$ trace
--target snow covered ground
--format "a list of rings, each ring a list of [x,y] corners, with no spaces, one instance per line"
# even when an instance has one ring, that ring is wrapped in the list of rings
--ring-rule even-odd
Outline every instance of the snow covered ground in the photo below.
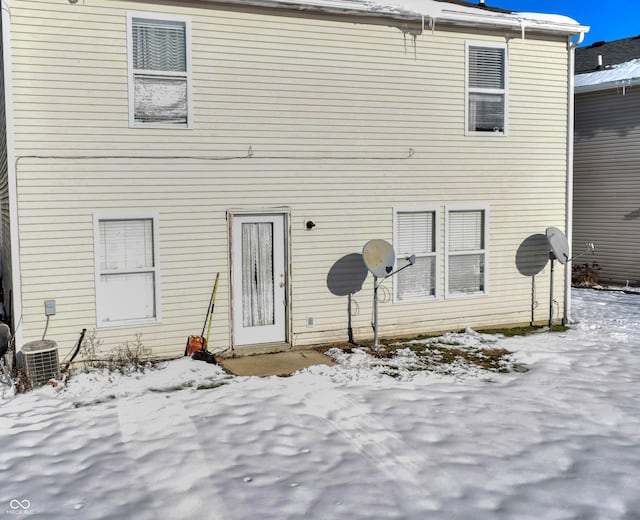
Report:
[[[580,321],[569,332],[498,340],[495,345],[514,351],[516,360],[530,369],[524,373],[454,372],[451,376],[401,368],[394,379],[372,366],[370,357],[356,353],[334,367],[314,367],[287,378],[229,377],[217,367],[185,358],[167,363],[160,369],[130,376],[101,373],[79,375],[60,388],[47,387],[0,402],[0,515],[24,514],[49,519],[439,519],[640,519],[640,295],[574,289],[574,318]]]

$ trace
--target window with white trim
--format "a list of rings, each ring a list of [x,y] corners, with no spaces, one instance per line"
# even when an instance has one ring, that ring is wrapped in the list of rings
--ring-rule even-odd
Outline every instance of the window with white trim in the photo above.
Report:
[[[486,210],[469,210],[448,210],[447,215],[447,294],[454,295],[481,294],[486,292]]]
[[[96,264],[96,305],[98,326],[121,325],[154,322],[159,319],[157,249],[157,221],[156,217],[132,218],[103,218],[96,216],[94,224]]]
[[[436,212],[429,210],[396,210],[395,215],[395,226],[394,247],[398,259],[402,259],[412,255],[416,257],[415,264],[397,273],[394,278],[395,301],[406,301],[417,300],[436,296],[436,257],[437,253],[436,242]],[[401,267],[405,263],[399,264],[395,268]]]
[[[476,44],[467,42],[466,47],[466,133],[481,133],[506,134],[506,120],[507,104],[506,100],[507,70],[507,60],[506,45],[500,44]]]
[[[129,57],[130,69],[129,106],[131,126],[188,126],[191,122],[190,95],[190,21],[185,18],[170,18],[145,14],[137,15],[129,13],[128,24],[130,53]]]

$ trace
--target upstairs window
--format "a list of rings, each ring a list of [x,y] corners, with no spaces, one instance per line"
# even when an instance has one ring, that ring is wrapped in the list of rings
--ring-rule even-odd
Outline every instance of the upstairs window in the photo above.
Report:
[[[436,296],[436,211],[431,211],[419,210],[415,211],[396,211],[395,216],[395,226],[394,247],[396,251],[397,258],[401,260],[411,255],[416,255],[415,264],[397,273],[394,280],[395,296],[396,301],[407,301],[423,299]],[[407,263],[400,260],[396,268]]]
[[[447,295],[453,295],[486,294],[486,210],[471,210],[449,210],[447,216]]]
[[[501,44],[475,44],[467,43],[466,50],[466,134],[481,133],[506,134],[506,114],[507,110],[506,95],[507,74],[506,55],[506,46]]]
[[[130,75],[129,98],[130,126],[179,126],[188,127],[191,122],[190,97],[190,23],[188,19],[168,18],[152,16],[139,16],[129,14],[128,27],[130,42]]]

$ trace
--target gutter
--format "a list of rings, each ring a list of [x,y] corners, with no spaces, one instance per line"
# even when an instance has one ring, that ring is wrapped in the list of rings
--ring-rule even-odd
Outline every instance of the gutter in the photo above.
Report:
[[[407,21],[412,21],[428,19],[432,24],[436,21],[440,23],[448,23],[461,26],[492,28],[504,28],[524,33],[524,28],[537,32],[542,32],[560,34],[577,35],[587,33],[590,27],[574,23],[567,23],[536,18],[530,13],[499,13],[477,9],[473,7],[454,9],[452,4],[433,5],[430,1],[426,0],[424,9],[411,9],[396,5],[375,4],[375,0],[368,1],[348,0],[235,0],[224,0],[225,4],[287,9],[302,11],[311,11],[336,14],[389,18]],[[209,3],[222,3],[218,0],[205,0]]]
[[[5,123],[9,212],[11,262],[12,306],[11,312],[13,324],[14,343],[16,351],[21,349],[23,342],[22,314],[21,275],[20,264],[17,202],[17,181],[14,134],[12,68],[11,51],[12,51],[10,31],[11,27],[11,18],[9,0],[2,0],[1,6],[2,26],[2,48],[5,115]]]
[[[494,14],[490,15],[471,13],[462,13],[454,11],[443,10],[442,14],[437,19],[442,22],[449,22],[458,25],[462,25],[478,27],[506,28],[525,33],[524,29],[538,32],[557,33],[575,35],[583,35],[589,30],[589,26],[584,26],[577,24],[568,24],[538,20],[518,13],[513,13],[509,15],[498,15]]]
[[[572,258],[572,232],[573,210],[573,178],[574,156],[574,117],[575,105],[574,92],[575,78],[574,74],[575,62],[575,48],[583,42],[584,38],[584,33],[580,33],[576,41],[568,40],[568,89],[567,100],[568,104],[567,117],[567,138],[566,205],[566,234],[569,247],[569,257]],[[562,323],[566,325],[571,322],[571,262],[566,262],[565,267],[564,312]]]
[[[589,85],[583,85],[575,86],[574,89],[575,94],[601,91],[615,89],[625,88],[640,85],[640,78],[633,78],[629,79],[622,79]]]

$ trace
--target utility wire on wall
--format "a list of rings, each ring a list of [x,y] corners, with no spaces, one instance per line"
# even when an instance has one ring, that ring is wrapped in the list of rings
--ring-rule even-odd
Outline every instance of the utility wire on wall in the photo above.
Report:
[[[213,161],[227,161],[253,159],[278,160],[406,160],[411,158],[415,153],[414,148],[409,148],[405,154],[392,156],[390,155],[313,155],[305,156],[299,155],[257,155],[250,145],[245,155],[212,156],[184,155],[169,155],[165,156],[157,155],[120,155],[116,154],[106,155],[97,154],[87,155],[24,155],[16,158],[16,168],[20,160],[25,159],[54,160],[85,160],[108,159],[143,160],[190,160]]]

